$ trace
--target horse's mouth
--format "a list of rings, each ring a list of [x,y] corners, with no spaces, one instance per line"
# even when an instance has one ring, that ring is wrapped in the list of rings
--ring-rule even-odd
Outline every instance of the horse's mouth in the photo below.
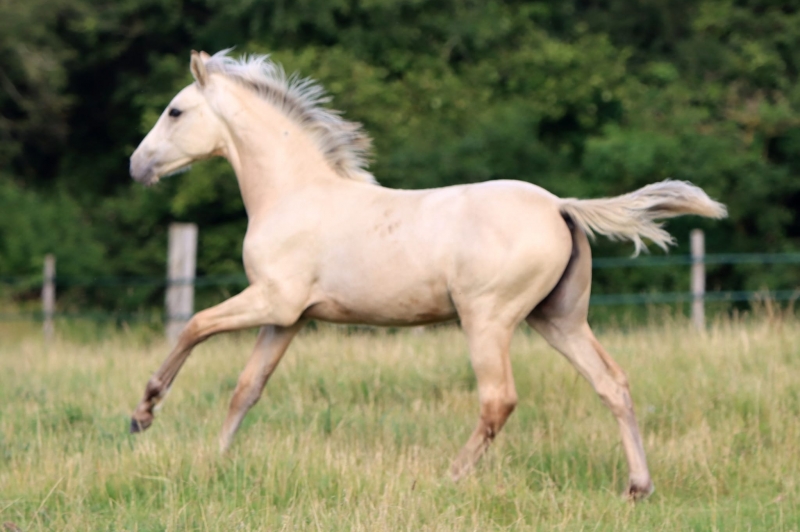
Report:
[[[185,172],[191,169],[191,164],[180,161],[179,163],[160,168],[153,166],[149,167],[145,172],[131,172],[132,177],[137,181],[148,187],[156,184],[163,178],[169,177],[181,173]]]
[[[149,186],[156,184],[160,179],[165,178],[188,171],[191,167],[191,161],[184,159],[171,164],[165,165],[161,167],[154,167],[151,172],[150,178],[144,185]]]
[[[156,181],[161,178],[165,178],[182,173],[186,172],[190,170],[192,166],[191,164],[185,164],[173,170],[169,170],[163,173],[156,177]]]

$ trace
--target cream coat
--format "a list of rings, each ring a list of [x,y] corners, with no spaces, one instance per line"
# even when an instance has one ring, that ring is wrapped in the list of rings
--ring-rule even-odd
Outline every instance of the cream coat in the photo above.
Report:
[[[258,343],[239,381],[221,436],[221,448],[227,449],[247,410],[254,404],[293,337],[308,319],[379,325],[416,325],[459,319],[467,336],[481,404],[477,429],[453,463],[452,474],[456,479],[471,469],[505,422],[518,402],[507,351],[514,328],[524,319],[570,360],[590,382],[618,420],[630,469],[629,497],[636,498],[649,494],[653,489],[625,375],[597,341],[586,323],[591,277],[591,257],[586,233],[633,240],[639,250],[642,235],[664,248],[672,239],[654,220],[689,213],[721,218],[725,208],[688,183],[666,181],[617,198],[590,200],[561,199],[535,185],[511,180],[419,191],[390,190],[377,185],[365,165],[370,141],[358,126],[319,106],[324,100],[320,87],[309,81],[285,77],[279,67],[262,57],[234,61],[223,53],[212,56],[194,53],[190,64],[196,82],[181,91],[131,157],[131,175],[146,185],[195,161],[212,156],[226,157],[236,172],[249,220],[242,255],[250,287],[223,303],[194,315],[171,354],[147,384],[145,395],[133,415],[132,431],[144,430],[153,422],[153,409],[166,392],[194,346],[215,333],[261,326]]]

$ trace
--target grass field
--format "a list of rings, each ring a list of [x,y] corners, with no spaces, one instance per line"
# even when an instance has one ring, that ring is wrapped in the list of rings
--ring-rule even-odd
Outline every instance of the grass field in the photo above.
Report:
[[[325,328],[300,335],[241,429],[231,453],[221,457],[215,441],[231,394],[254,339],[253,333],[214,339],[198,348],[179,376],[152,429],[136,437],[127,435],[129,416],[149,375],[165,357],[165,343],[122,332],[99,342],[58,341],[47,350],[36,335],[0,335],[0,520],[23,531],[166,530],[525,530],[800,530],[800,322],[766,317],[745,322],[720,321],[701,337],[681,321],[663,320],[649,327],[624,332],[605,330],[598,337],[628,372],[657,492],[648,501],[633,506],[620,498],[627,474],[615,421],[572,367],[534,335],[520,330],[511,350],[521,404],[474,475],[455,485],[447,477],[448,464],[474,427],[478,406],[464,341],[455,326],[416,333],[348,333],[343,329]]]

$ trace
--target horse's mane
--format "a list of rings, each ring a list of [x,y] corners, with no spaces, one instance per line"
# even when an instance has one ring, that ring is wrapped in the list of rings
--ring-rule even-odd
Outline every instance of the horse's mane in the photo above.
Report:
[[[371,139],[364,131],[361,124],[343,119],[338,111],[328,109],[322,106],[331,100],[321,85],[310,78],[303,78],[296,74],[287,76],[281,65],[271,61],[267,55],[243,56],[237,59],[227,55],[230,50],[223,50],[210,57],[205,64],[208,73],[220,73],[257,93],[261,97],[279,109],[309,132],[333,169],[342,177],[367,182],[376,182],[375,178],[367,169],[371,148]]]

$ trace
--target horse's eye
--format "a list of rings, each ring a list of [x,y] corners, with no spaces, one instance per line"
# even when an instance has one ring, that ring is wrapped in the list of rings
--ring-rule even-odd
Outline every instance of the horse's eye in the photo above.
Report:
[[[181,115],[182,113],[182,111],[176,108],[171,108],[168,113],[170,117],[177,117]]]

